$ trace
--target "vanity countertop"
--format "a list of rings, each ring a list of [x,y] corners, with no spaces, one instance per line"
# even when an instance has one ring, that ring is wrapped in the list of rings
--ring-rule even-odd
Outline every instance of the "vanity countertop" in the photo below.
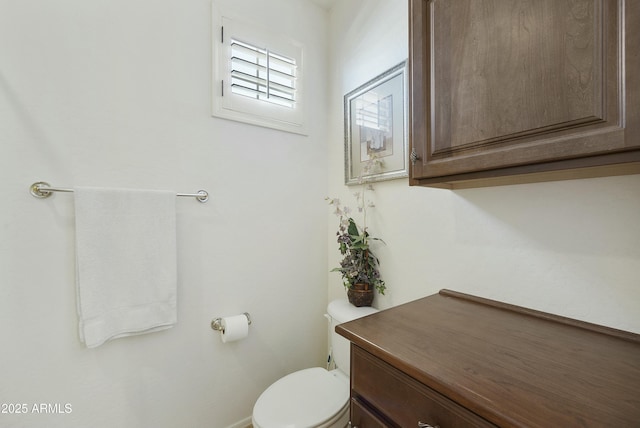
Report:
[[[552,426],[573,427],[638,427],[640,423],[640,335],[562,317],[443,289],[440,293],[389,309],[337,326],[335,330],[360,348],[497,426],[546,427]]]

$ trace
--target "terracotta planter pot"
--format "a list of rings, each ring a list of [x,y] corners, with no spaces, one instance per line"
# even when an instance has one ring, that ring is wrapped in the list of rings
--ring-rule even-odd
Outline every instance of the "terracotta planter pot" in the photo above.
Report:
[[[357,307],[371,306],[374,296],[372,287],[368,284],[355,284],[347,290],[348,299],[350,303]]]

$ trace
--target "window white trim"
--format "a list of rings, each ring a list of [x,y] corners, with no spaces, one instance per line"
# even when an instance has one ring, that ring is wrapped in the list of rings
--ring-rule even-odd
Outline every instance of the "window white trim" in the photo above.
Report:
[[[300,43],[267,30],[253,23],[220,12],[213,4],[213,38],[212,112],[213,116],[306,135],[303,69],[303,48]]]

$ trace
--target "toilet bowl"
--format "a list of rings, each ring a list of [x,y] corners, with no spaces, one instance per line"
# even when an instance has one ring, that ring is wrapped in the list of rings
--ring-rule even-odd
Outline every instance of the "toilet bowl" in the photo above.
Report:
[[[304,369],[290,374],[276,381],[261,394],[254,406],[252,420],[254,428],[345,428],[349,420],[349,397],[350,393],[349,378],[349,342],[335,333],[335,325],[377,312],[376,308],[366,307],[357,308],[345,300],[336,300],[329,303],[327,310],[330,324],[332,355],[336,368],[330,371],[320,367]]]
[[[254,406],[253,415],[253,422],[254,428],[278,428],[316,427],[321,428],[346,427],[348,420],[349,381],[346,375],[338,370],[329,371],[320,367],[315,367],[298,371],[281,378],[264,391]]]

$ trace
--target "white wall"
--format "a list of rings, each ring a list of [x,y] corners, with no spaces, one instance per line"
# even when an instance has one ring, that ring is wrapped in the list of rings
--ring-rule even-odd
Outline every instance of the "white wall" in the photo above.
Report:
[[[367,222],[373,235],[384,239],[387,245],[377,251],[388,288],[387,296],[377,296],[375,305],[384,308],[435,293],[444,287],[640,333],[640,175],[629,176],[519,185],[456,191],[409,187],[405,178],[376,184],[374,198],[377,207],[369,211]],[[352,0],[347,2],[336,2],[330,17],[331,95],[329,109],[329,194],[347,201],[355,201],[343,180],[343,95],[407,58],[407,2],[403,0]],[[329,213],[329,267],[338,265],[339,255],[335,241],[336,218]],[[330,275],[329,298],[345,294],[338,273]]]
[[[312,98],[310,136],[302,137],[210,117],[210,0],[9,1],[0,0],[0,327],[2,380],[0,384],[0,403],[72,404],[72,414],[0,415],[0,427],[227,427],[248,417],[256,397],[271,381],[292,370],[324,363],[327,290],[330,298],[345,296],[338,275],[326,273],[339,260],[334,241],[336,221],[323,201],[325,194],[350,198],[350,190],[343,185],[342,95],[406,58],[406,2],[402,0],[342,0],[335,2],[326,31],[326,13],[299,0],[224,0],[250,16],[276,18],[273,11],[290,10],[276,26],[307,43],[307,74]],[[370,218],[371,230],[388,243],[378,251],[390,292],[376,303],[385,308],[449,287],[640,333],[640,222],[640,176],[631,176],[457,191],[408,187],[405,179],[376,184],[376,207]],[[114,341],[89,351],[78,342],[75,310],[73,196],[62,193],[41,201],[28,195],[28,186],[39,179],[58,186],[86,185],[210,191],[213,200],[203,205],[188,199],[178,200],[179,325],[167,331]],[[250,311],[254,320],[249,339],[224,346],[209,327],[212,317]],[[325,63],[328,45],[332,60],[328,77]]]
[[[210,117],[210,0],[100,0],[22,1],[0,0],[0,273],[1,403],[38,404],[72,404],[72,414],[0,414],[0,427],[227,427],[249,416],[256,397],[274,380],[299,368],[323,364],[325,358],[327,258],[325,197],[327,180],[326,95],[322,84],[310,84],[310,135],[305,137]],[[112,341],[96,349],[86,350],[77,339],[77,318],[75,312],[73,195],[61,194],[39,201],[28,194],[30,184],[43,179],[55,186],[91,185],[95,186],[173,189],[182,193],[208,189],[212,199],[204,205],[183,197],[178,200],[178,325],[167,331]],[[326,82],[326,12],[310,3],[293,0],[247,0],[240,3],[227,0],[228,7],[243,7],[247,17],[270,19],[279,29],[306,44],[307,77],[313,82]],[[249,339],[224,346],[209,326],[212,318],[249,311],[253,318]]]

